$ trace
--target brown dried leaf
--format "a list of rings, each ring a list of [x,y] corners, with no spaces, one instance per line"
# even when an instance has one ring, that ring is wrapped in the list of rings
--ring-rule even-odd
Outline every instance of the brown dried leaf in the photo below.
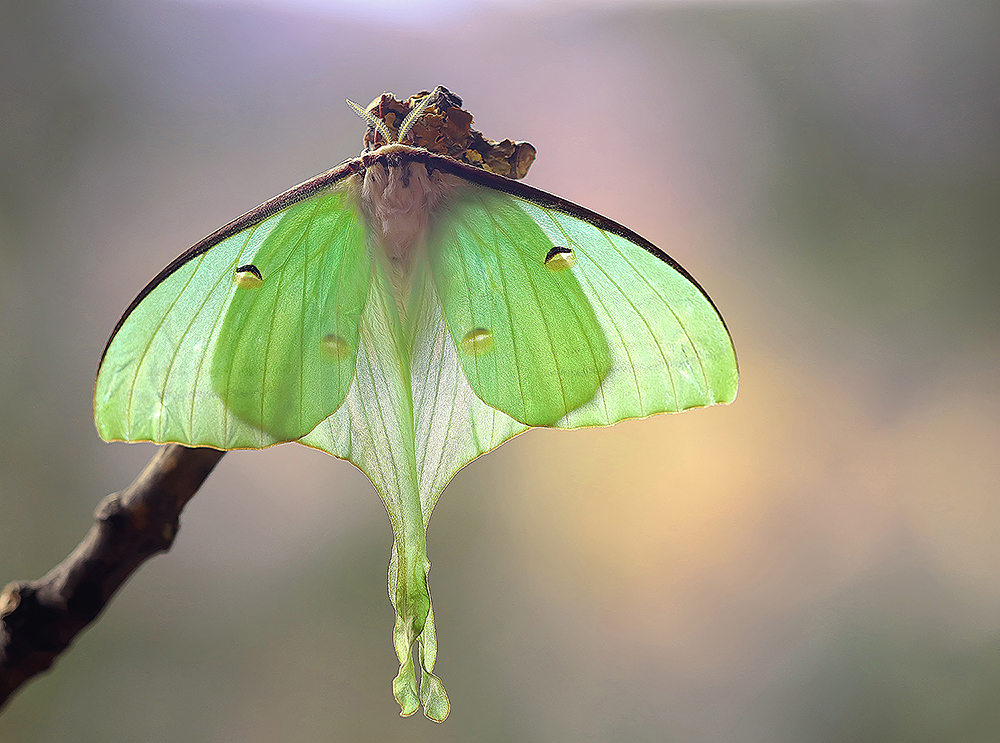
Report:
[[[427,95],[433,98],[407,135],[407,142],[437,154],[446,155],[471,165],[511,178],[520,179],[526,175],[535,157],[535,148],[528,142],[516,142],[506,139],[499,142],[488,140],[479,132],[472,128],[473,116],[462,108],[462,99],[441,85],[430,91],[421,91],[404,102],[387,93],[373,101],[367,109],[385,122],[394,138],[398,136],[399,127],[406,115]],[[374,149],[385,144],[382,135],[369,126],[364,139],[366,149]]]

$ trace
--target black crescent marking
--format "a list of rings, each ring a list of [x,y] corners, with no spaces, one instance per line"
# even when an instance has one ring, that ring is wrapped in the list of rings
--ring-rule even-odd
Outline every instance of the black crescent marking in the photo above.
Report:
[[[549,250],[544,260],[546,264],[555,256],[561,254],[572,254],[573,251],[570,248],[562,246],[555,246]]]
[[[263,280],[262,276],[259,270],[255,265],[251,264],[247,264],[242,266],[237,267],[236,273],[250,273],[255,276],[259,280]]]
[[[395,168],[410,162],[423,163],[429,171],[440,170],[476,184],[500,191],[535,204],[582,220],[600,229],[622,237],[669,265],[698,289],[715,311],[731,340],[728,327],[717,306],[697,280],[675,260],[649,241],[619,223],[593,211],[555,195],[520,182],[464,163],[444,155],[439,155],[422,148],[397,143],[393,143],[349,160],[296,186],[264,203],[221,228],[190,248],[165,267],[133,300],[117,323],[102,352],[100,366],[112,341],[135,307],[169,276],[189,261],[201,255],[225,239],[263,221],[274,214],[335,184],[350,175],[362,172],[376,163]]]

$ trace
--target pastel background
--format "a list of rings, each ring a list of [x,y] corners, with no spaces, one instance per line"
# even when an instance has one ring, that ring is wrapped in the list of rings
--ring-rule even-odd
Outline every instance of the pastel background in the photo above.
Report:
[[[530,140],[539,152],[527,182],[607,214],[660,245],[700,279],[727,318],[739,352],[743,380],[735,405],[581,432],[531,431],[463,470],[440,499],[428,536],[442,675],[454,709],[444,726],[399,717],[389,686],[396,669],[385,577],[392,535],[382,506],[367,480],[349,465],[296,445],[227,455],[185,512],[174,549],[146,564],[51,672],[23,689],[0,717],[0,741],[79,742],[437,741],[975,742],[1000,740],[1000,322],[1000,13],[992,0],[615,3],[220,3],[168,0],[5,2],[0,32],[0,582],[39,577],[76,546],[103,495],[126,486],[152,454],[153,446],[101,443],[91,423],[92,380],[103,344],[121,311],[151,277],[187,246],[258,203],[360,151],[363,126],[343,98],[366,103],[387,89],[403,96],[441,83],[461,95],[486,137]]]

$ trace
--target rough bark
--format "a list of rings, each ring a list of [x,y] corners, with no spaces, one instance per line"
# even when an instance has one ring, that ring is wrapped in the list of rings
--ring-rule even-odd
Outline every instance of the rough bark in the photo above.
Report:
[[[9,583],[0,594],[0,708],[26,682],[49,668],[80,632],[98,617],[116,592],[139,566],[152,556],[170,549],[179,527],[179,515],[225,452],[212,449],[171,445],[162,448],[130,486],[103,499],[95,512],[95,523],[74,551],[41,579]]]

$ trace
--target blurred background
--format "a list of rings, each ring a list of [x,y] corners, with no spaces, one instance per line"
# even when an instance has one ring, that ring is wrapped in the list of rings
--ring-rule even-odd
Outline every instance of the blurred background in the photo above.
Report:
[[[183,249],[258,203],[360,151],[364,125],[343,102],[446,86],[460,95],[486,137],[530,140],[539,153],[527,182],[609,215],[661,246],[698,277],[726,316],[738,349],[743,382],[735,405],[578,432],[530,431],[459,473],[438,504],[428,535],[442,677],[454,709],[444,726],[399,717],[389,686],[396,669],[385,577],[392,536],[382,504],[363,476],[347,464],[297,445],[227,455],[185,512],[174,550],[144,566],[52,671],[24,688],[0,717],[0,740],[45,742],[410,740],[415,741],[711,741],[749,743],[868,741],[992,741],[1000,739],[1000,387],[1000,240],[1000,13],[994,0],[626,3],[570,2],[206,2],[170,0],[4,2],[0,41],[0,582],[41,577],[83,538],[100,498],[127,485],[154,452],[149,445],[103,444],[92,429],[91,383],[104,342],[122,310],[145,283]]]

